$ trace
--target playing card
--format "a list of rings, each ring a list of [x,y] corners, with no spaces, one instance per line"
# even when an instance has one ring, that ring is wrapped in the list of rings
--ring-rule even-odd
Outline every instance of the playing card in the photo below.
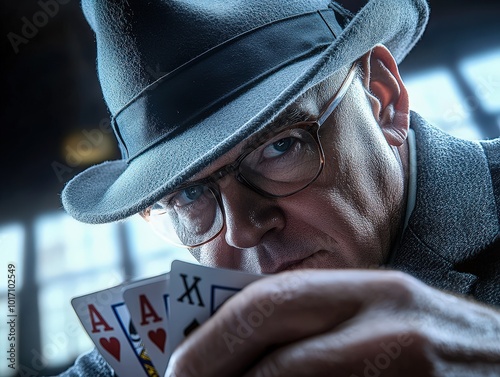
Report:
[[[250,274],[238,271],[213,268],[180,261],[173,261],[170,275],[170,313],[169,344],[172,351],[194,330],[216,312],[219,307],[229,298],[250,283],[263,277],[263,275]]]
[[[118,286],[73,299],[72,305],[85,329],[101,354],[114,370],[117,376],[125,377],[130,376],[159,376],[156,371],[142,344],[141,340],[134,328],[128,311],[122,297],[122,286]]]
[[[167,340],[169,296],[168,294],[169,274],[164,274],[159,276],[142,280],[131,284],[123,288],[123,297],[130,314],[134,326],[142,340],[155,367],[160,376],[164,376],[170,356],[170,351]]]

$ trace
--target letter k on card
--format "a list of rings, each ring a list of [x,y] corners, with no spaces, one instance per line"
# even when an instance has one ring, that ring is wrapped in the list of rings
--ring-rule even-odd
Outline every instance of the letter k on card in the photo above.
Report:
[[[172,351],[193,331],[215,313],[220,306],[230,297],[250,283],[263,277],[263,275],[250,274],[238,271],[212,268],[180,261],[173,261],[170,275],[170,311],[168,339],[169,346]]]

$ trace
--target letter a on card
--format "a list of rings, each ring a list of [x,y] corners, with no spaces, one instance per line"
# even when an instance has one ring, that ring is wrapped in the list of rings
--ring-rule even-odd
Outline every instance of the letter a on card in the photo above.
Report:
[[[164,375],[167,367],[171,352],[168,346],[169,310],[169,275],[165,274],[156,277],[150,278],[136,282],[124,287],[123,296],[136,330],[143,342],[154,365],[160,376]]]
[[[144,377],[153,375],[152,371],[156,373],[154,366],[147,354],[142,342],[133,325],[127,308],[124,303],[122,295],[122,285],[73,299],[72,304],[83,326],[91,338],[99,352],[114,370],[118,376],[131,376]]]

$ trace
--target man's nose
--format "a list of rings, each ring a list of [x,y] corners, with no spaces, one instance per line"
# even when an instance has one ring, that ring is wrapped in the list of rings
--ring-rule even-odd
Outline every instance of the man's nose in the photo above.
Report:
[[[263,196],[241,183],[232,176],[224,177],[219,183],[222,201],[224,207],[226,227],[224,235],[227,244],[232,247],[242,249],[248,249],[256,246],[267,236],[273,232],[280,231],[285,225],[285,215],[275,199]]]

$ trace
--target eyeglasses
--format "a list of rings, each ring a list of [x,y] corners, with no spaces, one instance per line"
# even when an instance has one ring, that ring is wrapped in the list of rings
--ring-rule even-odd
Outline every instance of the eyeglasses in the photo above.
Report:
[[[183,185],[140,213],[143,218],[150,223],[154,230],[168,242],[179,246],[191,248],[200,246],[209,242],[219,235],[225,225],[225,214],[219,187],[216,182],[228,174],[234,174],[238,181],[258,193],[266,197],[279,198],[290,196],[306,188],[317,179],[323,168],[325,159],[319,136],[319,130],[344,97],[354,77],[356,64],[354,63],[339,89],[316,120],[299,122],[274,135],[256,147],[243,153],[231,164],[227,165],[213,173],[210,177]]]

